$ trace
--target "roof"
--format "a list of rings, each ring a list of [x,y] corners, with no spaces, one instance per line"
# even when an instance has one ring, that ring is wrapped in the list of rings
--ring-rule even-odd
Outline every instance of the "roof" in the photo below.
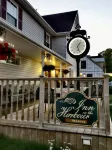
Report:
[[[89,56],[92,58],[105,58],[101,55],[97,55],[99,56]]]
[[[71,31],[73,24],[75,20],[76,16],[78,12],[79,11],[69,11],[71,12],[66,12],[62,13],[54,14],[43,16],[42,16],[46,21],[55,31],[56,32],[67,32]]]

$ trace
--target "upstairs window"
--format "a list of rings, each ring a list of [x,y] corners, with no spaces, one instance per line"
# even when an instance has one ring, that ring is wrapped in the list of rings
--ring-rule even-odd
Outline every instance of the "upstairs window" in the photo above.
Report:
[[[46,45],[49,49],[50,47],[50,36],[47,32],[46,34],[46,38],[45,39]]]
[[[9,0],[7,2],[7,21],[13,25],[13,26],[17,27],[17,16],[18,18],[17,8],[14,3],[13,3]]]
[[[85,61],[81,61],[81,69],[86,69],[86,61],[84,60]]]

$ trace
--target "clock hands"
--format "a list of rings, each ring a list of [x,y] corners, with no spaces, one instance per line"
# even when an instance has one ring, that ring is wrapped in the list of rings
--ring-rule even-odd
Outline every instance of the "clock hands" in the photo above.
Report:
[[[79,52],[80,52],[79,47],[79,46],[81,42],[77,45],[77,47]]]

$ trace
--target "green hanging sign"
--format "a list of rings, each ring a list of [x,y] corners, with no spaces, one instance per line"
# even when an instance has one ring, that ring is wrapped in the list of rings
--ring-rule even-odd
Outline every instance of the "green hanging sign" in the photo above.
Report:
[[[93,126],[98,120],[98,103],[95,99],[91,99],[87,97],[83,94],[78,91],[74,91],[74,92],[69,93],[64,97],[60,98],[56,100],[56,116],[58,120],[62,123],[70,123],[84,125]]]

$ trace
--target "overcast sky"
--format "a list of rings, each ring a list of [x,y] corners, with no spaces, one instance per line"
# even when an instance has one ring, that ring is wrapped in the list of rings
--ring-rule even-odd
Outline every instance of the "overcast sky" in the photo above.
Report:
[[[107,48],[112,48],[112,0],[28,0],[38,12],[40,15],[44,15],[63,12],[77,10],[79,11],[80,26],[81,24],[82,29],[86,29],[88,34],[91,38],[90,41],[91,47],[89,55],[96,55]]]

